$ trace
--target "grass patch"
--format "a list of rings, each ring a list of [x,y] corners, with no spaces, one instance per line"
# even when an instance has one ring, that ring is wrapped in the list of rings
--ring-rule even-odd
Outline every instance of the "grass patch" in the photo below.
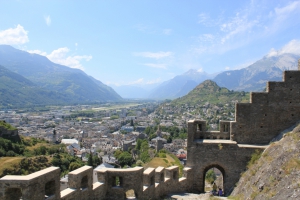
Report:
[[[48,147],[52,147],[53,145],[54,144],[44,143],[38,143],[33,146],[30,146],[26,147],[26,149],[31,150],[31,151],[38,148],[42,146],[44,146],[48,148]]]
[[[256,151],[251,155],[251,159],[248,163],[247,167],[248,169],[257,162],[260,157],[261,157],[262,151],[258,150],[254,150]]]
[[[4,170],[6,169],[11,170],[15,168],[17,167],[15,166],[18,166],[23,158],[24,157],[1,157],[0,160],[1,165],[0,166],[0,175],[3,174]]]
[[[245,199],[243,194],[239,194],[235,196],[228,196],[227,198],[231,200],[244,200]]]
[[[181,164],[179,159],[173,154],[169,154],[173,159],[174,160],[174,164],[172,165],[177,165],[179,168],[179,177],[182,177],[183,173],[183,165]]]
[[[160,166],[163,167],[167,168],[168,167],[168,163],[170,163],[174,162],[174,160],[170,155],[166,154],[166,158],[163,158],[155,157],[149,162],[147,163],[143,166],[146,170],[149,166],[150,167],[156,168]]]
[[[285,164],[283,167],[283,169],[285,172],[285,174],[289,174],[292,172],[290,171],[296,170],[300,170],[300,159],[292,158],[294,159],[291,159],[286,163]]]
[[[0,127],[2,127],[8,130],[17,130],[17,128],[13,127],[11,124],[7,123],[4,121],[0,121]]]

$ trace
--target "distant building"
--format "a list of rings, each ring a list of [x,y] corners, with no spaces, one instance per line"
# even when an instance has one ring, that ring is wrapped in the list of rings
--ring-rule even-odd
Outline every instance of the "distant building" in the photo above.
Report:
[[[79,141],[76,139],[63,139],[62,138],[61,143],[68,145],[70,145],[74,143],[79,144]]]
[[[159,140],[161,140],[163,144],[166,144],[167,142],[167,140],[158,136],[158,137],[152,139],[152,140],[150,141],[155,143]]]
[[[162,149],[164,145],[162,145],[167,143],[167,140],[158,136],[158,137],[152,139],[151,142],[153,142],[155,144],[155,148],[157,152]]]
[[[68,184],[68,175],[65,176],[60,179],[60,191],[67,189],[69,187]]]
[[[110,168],[114,168],[114,166],[107,163],[102,163],[102,164],[96,167],[93,171],[93,183],[97,182],[98,180],[97,174],[96,170],[99,169]]]
[[[137,126],[136,129],[137,132],[141,132],[145,131],[146,127],[147,126]]]
[[[134,140],[128,141],[123,141],[122,144],[122,149],[123,151],[127,151],[129,148],[133,148],[133,146],[134,148],[133,143],[135,143],[135,138]]]
[[[134,128],[133,126],[123,126],[122,125],[121,130],[123,130],[127,132],[131,132],[135,129]]]

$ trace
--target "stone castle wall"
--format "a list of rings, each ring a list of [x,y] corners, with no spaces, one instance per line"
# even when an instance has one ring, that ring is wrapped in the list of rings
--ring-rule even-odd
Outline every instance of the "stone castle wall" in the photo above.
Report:
[[[250,103],[236,103],[236,111],[235,122],[230,122],[230,139],[239,143],[258,144],[266,144],[280,132],[295,124],[300,118],[300,94],[299,90],[300,86],[300,71],[285,71],[283,75],[283,82],[267,82],[267,92],[259,92],[251,93]]]
[[[133,190],[137,199],[160,199],[160,197],[169,193],[180,191],[182,192],[188,190],[188,180],[190,177],[190,168],[185,168],[183,177],[179,179],[179,168],[175,166],[167,168],[159,167],[155,169],[153,168],[149,168],[144,171],[143,167],[138,167],[126,169],[100,169],[96,171],[99,180],[94,184],[92,179],[93,171],[92,167],[84,166],[69,173],[69,188],[60,191],[60,169],[57,167],[51,167],[26,176],[20,176],[8,175],[0,179],[0,200],[14,200],[22,198],[22,200],[71,200],[78,199],[82,200],[121,199],[126,199],[126,191]],[[120,184],[116,185],[116,178],[118,178]]]
[[[205,175],[208,170],[212,168],[217,168],[222,172],[223,178],[223,187],[221,186],[227,196],[232,190],[235,184],[239,179],[241,173],[246,170],[246,166],[250,159],[252,154],[257,150],[263,151],[267,146],[247,145],[243,145],[231,140],[217,139],[214,140],[210,139],[199,139],[199,135],[202,135],[197,131],[199,124],[203,123],[203,121],[197,120],[192,120],[188,122],[188,133],[187,156],[187,162],[186,166],[192,168],[192,175],[189,181],[191,185],[191,191],[195,193],[199,193],[204,192],[205,182]],[[226,131],[225,133],[218,133],[221,134],[227,135]]]

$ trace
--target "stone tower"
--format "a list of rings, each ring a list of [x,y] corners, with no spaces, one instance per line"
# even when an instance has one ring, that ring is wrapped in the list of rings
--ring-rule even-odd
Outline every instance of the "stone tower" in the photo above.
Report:
[[[56,131],[54,127],[53,131],[53,135],[52,140],[53,143],[56,143],[57,140],[56,135]]]
[[[162,134],[160,129],[160,125],[158,125],[158,130],[157,128],[156,134],[157,136],[162,137]]]
[[[163,147],[163,140],[161,138],[157,138],[156,143],[156,152],[160,152],[158,151],[161,150]]]

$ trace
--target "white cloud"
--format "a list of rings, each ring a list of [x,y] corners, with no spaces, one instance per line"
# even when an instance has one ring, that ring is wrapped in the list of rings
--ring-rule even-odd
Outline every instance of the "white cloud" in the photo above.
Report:
[[[164,29],[163,32],[163,34],[168,35],[170,35],[172,33],[172,29]]]
[[[166,69],[167,67],[167,65],[165,64],[161,64],[149,63],[145,63],[147,64],[143,64],[143,65],[154,68]]]
[[[68,56],[67,54],[70,50],[66,47],[62,48],[60,48],[51,52],[52,53],[48,54],[39,50],[32,50],[27,52],[32,53],[34,53],[39,54],[45,56],[50,60],[55,63],[56,63],[67,66],[71,68],[75,68],[79,69],[84,70],[84,68],[81,63],[81,61],[88,61],[92,59],[92,56],[83,55],[83,56],[78,55],[74,56]]]
[[[280,37],[289,30],[296,31],[295,27],[299,26],[300,9],[300,0],[283,1],[279,2],[267,1],[252,0],[243,3],[245,5],[230,13],[221,12],[216,16],[208,15],[214,13],[202,13],[198,15],[198,23],[211,28],[205,28],[205,34],[199,34],[199,36],[194,38],[194,42],[190,46],[190,53],[195,56],[213,54],[223,54],[232,50],[241,48],[254,43],[275,37]]]
[[[217,18],[213,19],[206,13],[200,13],[198,16],[198,23],[203,25],[207,27],[211,27],[219,25],[223,19],[222,14],[221,12],[220,14]]]
[[[29,42],[28,35],[28,31],[25,30],[22,26],[18,24],[16,28],[11,28],[6,30],[0,31],[0,44],[5,44],[12,45],[23,44]]]
[[[215,40],[215,36],[211,34],[203,34],[198,37],[200,42],[213,42]]]
[[[105,82],[104,83],[104,84],[112,86],[114,85],[115,86],[119,86],[122,84],[115,82],[107,81]]]
[[[146,82],[146,84],[150,84],[148,85],[153,84],[160,83],[161,82],[161,78],[156,78],[158,79],[151,80]]]
[[[48,27],[49,26],[51,25],[51,19],[49,14],[48,16],[44,16],[44,19]]]
[[[144,82],[144,80],[145,79],[141,78],[140,79],[133,81],[127,84],[128,85],[133,85],[140,84]]]
[[[199,72],[203,72],[204,71],[203,68],[200,68],[196,71]]]
[[[45,52],[43,52],[39,50],[29,50],[28,52],[32,54],[38,54],[43,56],[47,56],[47,53]]]
[[[278,51],[276,51],[273,47],[267,55],[267,57],[277,56],[278,55]]]
[[[298,40],[291,40],[289,43],[284,46],[279,50],[275,50],[274,48],[271,49],[267,56],[268,57],[276,56],[281,55],[287,53],[295,54],[300,55],[300,41]]]
[[[206,22],[209,17],[208,16],[206,13],[202,13],[198,15],[199,21],[198,19],[198,23],[202,23]]]
[[[280,8],[276,8],[274,9],[276,14],[276,15],[280,15],[281,16],[289,14],[300,7],[300,2],[298,1],[293,1],[295,2],[290,2],[289,4],[285,6]]]
[[[251,30],[259,24],[259,21],[254,19],[249,19],[249,17],[247,13],[246,13],[243,15],[239,14],[241,13],[236,13],[236,16],[232,19],[226,23],[224,23],[220,26],[220,30],[226,33],[222,38],[221,40],[221,44],[223,44],[228,40],[235,36],[236,35],[240,35],[246,33],[251,32]]]
[[[159,51],[161,52],[136,52],[132,54],[135,56],[137,56],[149,58],[159,59],[171,56],[172,54],[172,52],[165,52]]]
[[[225,70],[229,70],[231,68],[227,66],[226,68],[225,66]]]

